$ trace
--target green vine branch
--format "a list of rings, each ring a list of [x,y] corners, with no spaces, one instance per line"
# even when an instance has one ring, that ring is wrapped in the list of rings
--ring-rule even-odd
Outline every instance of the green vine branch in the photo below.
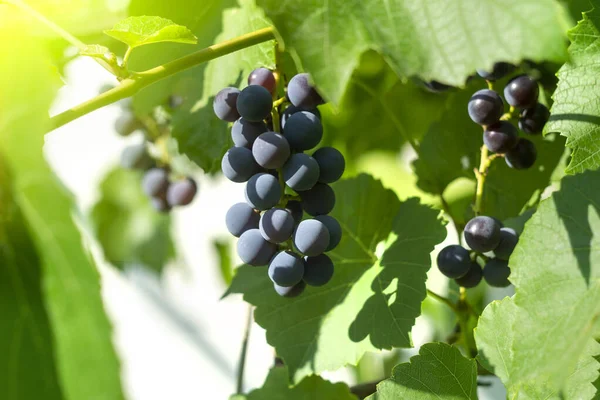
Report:
[[[138,73],[133,73],[131,77],[122,80],[118,86],[51,118],[51,130],[55,129],[98,109],[123,99],[134,95],[143,89],[163,79],[206,62],[260,43],[275,39],[273,27],[267,27],[203,49],[160,66]]]

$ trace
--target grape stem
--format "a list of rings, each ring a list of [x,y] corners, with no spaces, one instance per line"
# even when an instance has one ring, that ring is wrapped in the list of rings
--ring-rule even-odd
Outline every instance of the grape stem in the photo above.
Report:
[[[428,289],[427,290],[427,294],[431,297],[445,304],[450,308],[459,316],[460,312],[458,308],[452,301],[447,298],[436,293]]]
[[[61,113],[51,118],[51,129],[53,130],[100,108],[136,94],[141,90],[161,80],[198,65],[234,52],[274,39],[274,28],[267,27],[209,47],[159,66],[139,73],[134,73],[129,77],[122,80],[118,86],[99,95],[94,98]]]

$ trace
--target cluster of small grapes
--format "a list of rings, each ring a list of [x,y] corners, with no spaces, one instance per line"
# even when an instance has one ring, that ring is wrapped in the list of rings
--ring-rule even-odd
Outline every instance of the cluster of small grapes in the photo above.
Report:
[[[438,254],[437,261],[439,270],[446,276],[455,280],[461,287],[470,288],[477,286],[483,278],[490,286],[503,287],[510,285],[508,278],[510,274],[510,269],[508,265],[508,260],[518,242],[518,235],[516,231],[503,225],[499,220],[486,216],[477,216],[469,221],[465,227],[464,234],[465,242],[472,250],[471,252],[459,245],[450,245],[446,247]],[[483,270],[477,260],[486,261]]]
[[[537,155],[535,146],[531,141],[524,138],[520,138],[516,127],[508,121],[501,120],[504,114],[504,103],[500,95],[495,90],[485,89],[476,92],[471,98],[468,104],[468,113],[472,120],[484,128],[483,139],[485,146],[492,152],[504,155],[505,160],[509,167],[517,169],[528,169],[535,163]],[[504,98],[511,108],[521,110],[519,120],[519,129],[528,134],[537,134],[541,133],[550,115],[548,108],[542,104],[538,102],[539,91],[538,82],[526,75],[520,75],[511,79],[504,89]],[[491,72],[478,71],[479,75],[490,82],[501,78],[509,73],[514,67],[506,63],[497,63]]]
[[[150,199],[152,205],[158,212],[169,212],[173,207],[189,205],[197,194],[197,184],[192,178],[186,177],[179,179],[175,178],[168,163],[157,159],[150,153],[149,149],[158,138],[149,131],[147,124],[135,115],[131,106],[131,101],[122,103],[123,112],[115,122],[115,131],[122,136],[128,136],[137,131],[141,131],[144,138],[141,143],[134,144],[126,147],[121,154],[121,164],[124,168],[144,171],[142,182],[143,191]],[[162,132],[167,130],[168,121],[164,114],[160,118],[153,116],[146,116],[147,121],[158,131]],[[173,109],[180,104],[180,100],[172,97],[169,101],[169,108]]]
[[[317,107],[323,100],[311,83],[308,74],[298,74],[290,80],[287,90],[287,100],[291,103],[279,117],[279,102],[273,103],[273,95],[276,91],[276,78],[271,70],[260,68],[250,74],[247,87],[240,91],[235,88],[225,88],[218,93],[213,103],[215,114],[223,121],[234,122],[231,133],[235,146],[228,150],[222,160],[222,171],[227,178],[234,182],[247,182],[245,190],[246,202],[233,205],[226,214],[226,224],[230,233],[239,238],[236,251],[243,262],[255,266],[268,266],[268,274],[278,294],[285,297],[295,297],[302,293],[306,285],[321,286],[329,282],[334,272],[333,262],[325,253],[335,248],[341,240],[342,232],[339,222],[328,214],[334,209],[335,193],[328,184],[337,181],[343,174],[345,167],[344,157],[337,149],[323,146],[311,155],[303,153],[318,145],[323,135],[323,129]],[[304,211],[314,218],[303,220]],[[283,133],[277,132],[279,125]]]

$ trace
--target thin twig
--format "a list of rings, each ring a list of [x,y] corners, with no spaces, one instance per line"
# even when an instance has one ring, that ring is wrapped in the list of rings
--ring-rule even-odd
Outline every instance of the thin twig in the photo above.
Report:
[[[247,317],[242,344],[238,366],[237,379],[236,394],[243,394],[244,373],[248,346],[249,337],[252,325],[252,319],[253,309],[251,305],[248,305]]]

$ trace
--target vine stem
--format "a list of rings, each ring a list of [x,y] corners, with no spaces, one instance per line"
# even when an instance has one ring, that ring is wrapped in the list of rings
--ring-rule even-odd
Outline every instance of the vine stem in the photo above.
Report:
[[[248,306],[247,316],[244,332],[240,354],[237,375],[236,394],[243,394],[244,373],[248,346],[249,337],[252,324],[252,315],[253,311],[251,305]]]
[[[455,312],[455,313],[459,314],[459,310],[457,306],[451,301],[449,299],[434,292],[429,289],[427,289],[427,294],[437,300],[445,304]]]
[[[122,69],[126,71],[127,69],[127,64],[133,50],[133,48],[129,46],[128,47],[124,55],[121,67],[122,67]]]
[[[267,27],[209,47],[154,68],[138,73],[134,73],[129,77],[122,80],[118,86],[51,118],[51,130],[55,129],[100,108],[133,95],[144,88],[170,76],[198,65],[248,47],[274,39],[274,28]]]

